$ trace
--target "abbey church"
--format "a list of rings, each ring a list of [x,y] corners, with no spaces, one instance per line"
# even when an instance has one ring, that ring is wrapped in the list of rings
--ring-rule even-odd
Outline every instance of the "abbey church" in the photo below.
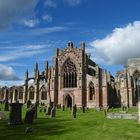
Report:
[[[131,106],[136,105],[138,98],[138,93],[137,82],[140,76],[140,59],[129,60],[127,65],[123,71],[117,72],[115,79],[108,71],[101,68],[92,60],[90,58],[85,52],[85,43],[81,43],[79,48],[76,48],[72,42],[69,42],[64,50],[57,48],[54,55],[52,65],[50,68],[47,60],[44,69],[44,71],[40,72],[37,63],[35,64],[34,73],[34,77],[29,77],[28,70],[26,71],[25,78],[25,85],[18,87],[14,86],[9,88],[4,88],[6,87],[1,88],[0,96],[0,100],[9,100],[9,102],[14,102],[18,101],[22,103],[26,103],[29,99],[33,103],[37,102],[41,103],[45,103],[47,106],[51,101],[56,105],[63,105],[67,107],[70,107],[75,104],[79,107],[84,106],[91,108],[97,108],[101,106],[106,107],[119,106],[123,104],[127,106]],[[34,81],[33,83],[30,83],[30,79]]]

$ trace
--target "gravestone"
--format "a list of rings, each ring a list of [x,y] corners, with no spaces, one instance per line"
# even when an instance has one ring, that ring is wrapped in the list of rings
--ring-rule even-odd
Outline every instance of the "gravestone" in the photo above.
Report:
[[[63,104],[62,109],[64,112],[65,110],[65,106]]]
[[[49,108],[48,106],[46,115],[50,115],[51,113],[51,111],[53,107],[53,102],[51,102]]]
[[[61,105],[59,104],[57,104],[57,109],[60,109],[61,107]]]
[[[82,108],[82,112],[85,113],[85,106],[83,104]]]
[[[29,99],[27,102],[27,108],[30,108],[32,104],[32,103]]]
[[[36,102],[32,108],[34,111],[34,118],[37,119],[37,114],[38,102]]]
[[[31,133],[32,132],[32,128],[30,127],[26,127],[25,130],[26,135],[27,133]]]
[[[72,107],[72,114],[73,118],[76,118],[77,107],[76,104]]]
[[[51,110],[51,114],[50,118],[52,118],[56,116],[56,112],[55,105]]]
[[[5,113],[1,111],[0,114],[0,120],[6,118],[6,117]]]
[[[40,109],[39,112],[42,113],[42,109]]]
[[[95,107],[95,112],[101,111],[100,110],[100,108],[96,106]]]
[[[12,125],[21,124],[22,122],[22,104],[20,103],[11,103],[10,106],[9,120],[8,124]]]
[[[9,102],[7,101],[5,102],[4,111],[9,111]]]
[[[114,111],[114,107],[112,107],[111,109],[112,113]]]
[[[27,124],[32,124],[34,119],[35,112],[34,108],[29,108],[31,109],[27,110],[25,117],[24,123]]]
[[[44,113],[46,113],[46,108],[44,108]]]

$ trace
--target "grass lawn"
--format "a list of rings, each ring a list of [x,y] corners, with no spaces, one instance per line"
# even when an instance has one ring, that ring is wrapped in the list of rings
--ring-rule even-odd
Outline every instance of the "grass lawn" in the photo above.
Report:
[[[71,113],[72,112],[68,109],[65,111],[58,109],[57,110],[56,118],[50,119],[50,117],[45,115],[42,111],[42,113],[38,113],[38,119],[34,120],[34,122],[32,125],[27,125],[21,124],[23,125],[10,126],[7,124],[7,120],[0,120],[0,140],[102,140],[100,139],[107,140],[140,140],[140,125],[138,125],[136,120],[109,120],[104,117],[104,111],[96,112],[92,109],[89,110],[84,113],[83,114],[81,110],[78,110],[77,114],[77,118],[72,118]],[[25,134],[25,127],[29,126],[33,128],[33,132],[31,133]],[[23,112],[23,117],[24,119],[26,109],[24,107]],[[132,112],[136,111],[135,107],[129,111]],[[119,110],[115,110],[116,113]],[[7,114],[8,116],[8,111]]]

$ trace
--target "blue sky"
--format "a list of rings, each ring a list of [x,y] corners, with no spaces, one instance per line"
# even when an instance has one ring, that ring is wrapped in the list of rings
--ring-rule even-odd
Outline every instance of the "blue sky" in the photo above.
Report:
[[[140,50],[139,46],[140,42],[140,0],[11,0],[0,0],[0,85],[7,85],[23,83],[24,75],[27,68],[31,76],[33,74],[35,61],[39,63],[40,72],[42,71],[44,66],[45,60],[49,60],[50,65],[51,65],[54,52],[55,48],[65,48],[68,41],[72,41],[75,46],[79,47],[80,42],[83,41],[86,43],[86,52],[91,54],[91,58],[103,68],[109,70],[114,76],[117,70],[121,70],[126,63],[127,59],[135,57],[140,57]]]

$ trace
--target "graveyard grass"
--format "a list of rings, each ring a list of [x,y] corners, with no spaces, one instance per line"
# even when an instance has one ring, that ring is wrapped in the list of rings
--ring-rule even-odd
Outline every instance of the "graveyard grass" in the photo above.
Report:
[[[38,112],[38,119],[34,120],[33,124],[31,125],[26,125],[24,124],[20,125],[16,125],[10,126],[7,124],[7,120],[0,120],[0,140],[68,140],[102,140],[100,139],[107,140],[115,140],[113,139],[122,140],[140,140],[140,126],[137,122],[136,120],[121,120],[117,119],[113,120],[109,120],[104,117],[104,111],[96,112],[92,109],[90,109],[84,113],[79,109],[78,108],[77,116],[76,118],[72,118],[70,109],[66,109],[65,111],[60,110],[62,109],[57,109],[56,112],[56,117],[51,119],[42,112],[42,113]],[[33,131],[32,133],[25,134],[25,129],[26,127],[30,127],[34,130]],[[23,111],[23,117],[24,119],[25,115],[26,110],[24,106]],[[132,108],[129,112],[137,111],[136,108]],[[114,110],[118,112],[118,109]],[[6,112],[8,119],[8,111],[7,114]]]

